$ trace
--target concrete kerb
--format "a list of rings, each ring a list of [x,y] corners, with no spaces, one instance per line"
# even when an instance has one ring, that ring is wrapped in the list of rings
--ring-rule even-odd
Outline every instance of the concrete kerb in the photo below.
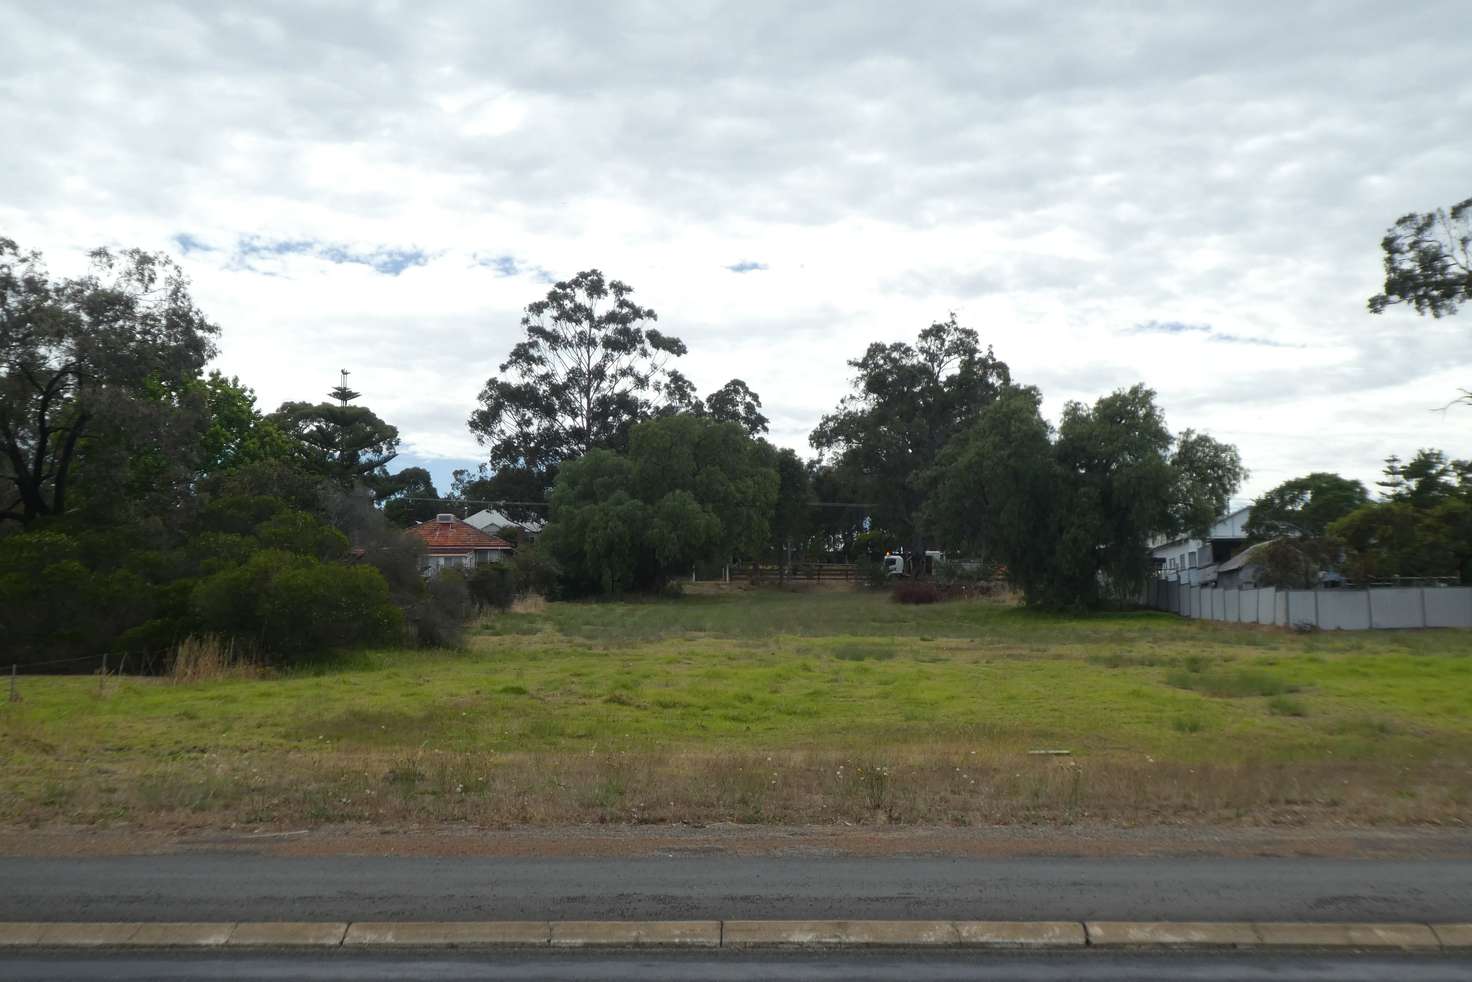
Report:
[[[623,947],[794,947],[1069,948],[1073,947],[1256,948],[1331,948],[1388,950],[1463,949],[1472,947],[1472,923],[1444,924],[1405,923],[1125,922],[1100,921],[1006,922],[927,920],[716,920],[684,921],[292,922],[195,923],[122,922],[0,923],[0,948],[213,947],[367,946],[436,947],[514,946]]]
[[[1084,924],[1090,945],[1098,947],[1131,947],[1154,946],[1206,948],[1219,947],[1249,947],[1262,943],[1253,924],[1244,922],[1123,922],[1089,921]]]

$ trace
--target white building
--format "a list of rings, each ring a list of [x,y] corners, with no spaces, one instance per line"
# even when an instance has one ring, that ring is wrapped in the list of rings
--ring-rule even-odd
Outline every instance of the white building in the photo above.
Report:
[[[1192,537],[1181,537],[1152,543],[1152,553],[1158,574],[1169,579],[1178,579],[1182,584],[1199,585],[1216,581],[1217,564],[1227,560],[1246,543],[1245,529],[1251,514],[1251,506],[1243,506],[1220,519],[1212,526],[1208,539],[1203,540]]]
[[[464,522],[491,535],[499,535],[509,528],[517,529],[525,533],[530,539],[539,535],[545,525],[543,519],[531,518],[525,521],[515,521],[499,510],[491,509],[484,509],[467,517]]]

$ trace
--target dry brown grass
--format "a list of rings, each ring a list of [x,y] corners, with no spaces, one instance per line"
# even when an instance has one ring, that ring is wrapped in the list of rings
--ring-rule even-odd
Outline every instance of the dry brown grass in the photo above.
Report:
[[[513,601],[510,611],[517,614],[543,614],[547,608],[547,601],[542,595],[530,594],[524,597],[518,597]]]
[[[828,751],[583,753],[303,753],[259,759],[211,754],[139,765],[105,783],[18,789],[10,807],[0,808],[0,821],[42,824],[54,821],[124,821],[146,826],[217,826],[241,823],[267,827],[354,823],[396,827],[427,823],[518,825],[689,823],[1016,826],[1086,822],[1122,825],[1463,825],[1472,803],[1472,773],[1429,765],[1417,769],[1368,763],[1244,763],[1198,766],[1133,759],[1036,758],[1013,752],[984,756],[955,748],[925,747],[862,755]]]
[[[253,653],[233,639],[225,639],[215,635],[190,636],[177,644],[171,661],[170,676],[175,684],[197,683],[225,679],[247,679],[260,677],[264,672],[263,666]]]

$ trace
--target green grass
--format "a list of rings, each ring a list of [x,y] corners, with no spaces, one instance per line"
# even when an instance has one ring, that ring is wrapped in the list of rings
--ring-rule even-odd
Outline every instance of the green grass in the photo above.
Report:
[[[158,679],[109,679],[100,695],[96,678],[22,678],[20,704],[0,704],[0,735],[16,794],[0,797],[0,819],[139,819],[182,810],[212,820],[264,821],[287,814],[325,820],[378,815],[382,800],[408,809],[497,786],[496,813],[555,822],[557,808],[625,819],[641,800],[635,789],[674,761],[779,760],[772,780],[730,776],[715,810],[743,821],[825,816],[815,792],[796,785],[773,812],[783,770],[819,773],[832,760],[870,769],[851,807],[867,809],[876,781],[898,796],[903,783],[872,770],[894,760],[986,762],[984,778],[993,795],[1031,748],[1067,748],[1079,767],[1173,766],[1193,774],[1212,768],[1384,768],[1361,781],[1410,781],[1452,796],[1464,795],[1472,753],[1472,632],[1375,632],[1310,635],[1188,621],[1152,612],[1061,618],[978,601],[906,606],[866,593],[797,594],[774,591],[632,603],[551,604],[540,614],[502,614],[474,633],[465,651],[359,653],[263,678],[174,685]],[[1049,808],[1084,807],[1088,794],[1072,783]],[[547,776],[586,759],[599,765],[560,785]],[[344,776],[362,773],[366,789],[339,795]]]

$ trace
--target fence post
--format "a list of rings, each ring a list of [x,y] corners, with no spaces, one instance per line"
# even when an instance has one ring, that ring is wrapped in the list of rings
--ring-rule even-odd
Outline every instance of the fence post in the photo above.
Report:
[[[9,701],[13,703],[19,701],[17,690],[17,666],[13,663],[10,675],[9,694]]]
[[[102,654],[102,664],[99,676],[98,690],[99,696],[103,691],[104,682],[107,672],[107,653]]]

